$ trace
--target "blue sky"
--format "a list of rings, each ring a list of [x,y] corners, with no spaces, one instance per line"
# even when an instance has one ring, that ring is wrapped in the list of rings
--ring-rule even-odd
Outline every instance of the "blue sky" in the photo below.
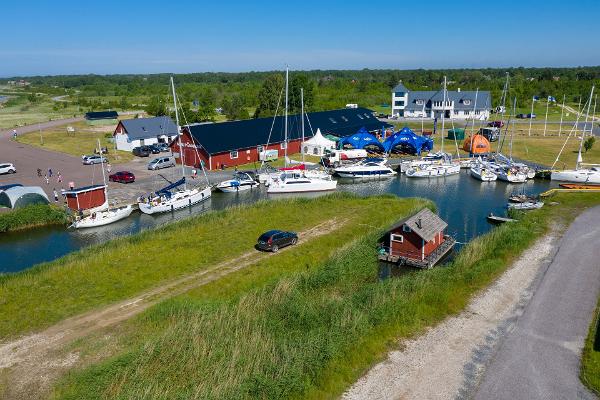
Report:
[[[105,0],[101,2],[63,1],[27,1],[9,0],[2,7],[3,20],[0,38],[0,76],[29,75],[183,72],[275,70],[288,63],[292,69],[430,68],[600,65],[600,29],[594,19],[600,15],[600,1],[582,0],[568,1],[461,1],[378,1],[226,1],[216,2],[194,1],[124,1]]]

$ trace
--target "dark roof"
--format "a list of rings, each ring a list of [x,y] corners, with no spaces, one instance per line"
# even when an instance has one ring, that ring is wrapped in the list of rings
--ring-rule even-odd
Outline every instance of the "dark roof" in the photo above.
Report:
[[[409,228],[426,241],[430,241],[434,239],[435,235],[444,230],[449,225],[438,216],[438,215],[434,213],[428,208],[424,208],[417,213],[409,217],[399,221],[390,228],[388,232],[393,231],[407,224]]]
[[[117,119],[119,114],[115,111],[101,111],[99,112],[87,112],[85,115],[85,119],[89,120],[108,119]]]
[[[284,117],[279,116],[275,119],[271,117],[210,124],[198,124],[189,126],[189,130],[195,141],[203,147],[209,154],[213,154],[236,150],[249,148],[270,143],[280,143],[284,141]],[[355,109],[343,109],[309,113],[305,118],[305,138],[311,138],[318,128],[324,134],[332,134],[336,136],[346,136],[356,133],[362,126],[371,131],[393,126],[382,122],[373,116],[373,111],[365,108],[357,108]],[[293,140],[301,138],[301,115],[290,115],[288,119],[288,140]],[[270,127],[273,126],[271,137],[269,138]]]
[[[66,195],[69,194],[75,194],[87,192],[107,187],[104,185],[91,185],[89,186],[82,187],[78,188],[74,188],[73,190],[67,190],[62,193]]]
[[[397,92],[409,92],[409,90],[400,82],[399,84],[395,86],[392,90],[394,93]]]
[[[161,117],[143,118],[139,118],[123,120],[120,121],[125,129],[130,140],[134,140],[150,138],[154,138],[160,135],[174,136],[177,135],[177,127],[170,117],[166,116],[159,116]]]
[[[491,108],[491,99],[489,91],[479,91],[478,93],[475,91],[447,91],[447,100],[454,101],[454,110],[473,110],[476,95],[477,93],[477,103],[476,110],[489,109]],[[426,109],[431,109],[431,101],[443,101],[443,90],[439,90],[437,91],[417,91],[409,92],[407,104],[405,109],[411,111],[419,111],[423,109],[423,104],[417,104],[416,100],[423,100]]]

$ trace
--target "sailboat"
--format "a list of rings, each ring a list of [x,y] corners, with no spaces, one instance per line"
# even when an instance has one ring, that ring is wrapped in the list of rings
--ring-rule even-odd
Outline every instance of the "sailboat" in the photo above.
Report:
[[[104,169],[104,165],[102,162],[101,166],[105,190],[105,196],[106,198],[105,207],[94,211],[90,215],[83,217],[79,217],[73,222],[71,226],[77,229],[85,228],[89,228],[107,225],[128,217],[132,213],[133,209],[131,204],[114,208],[109,207],[108,196],[108,187],[106,183],[106,179]],[[99,138],[98,140],[98,149],[101,150]]]
[[[328,191],[335,190],[337,186],[337,182],[328,175],[327,178],[322,177],[308,176],[303,169],[289,169],[280,172],[282,173],[277,177],[272,177],[267,190],[268,194],[287,193],[310,192]],[[287,167],[288,119],[288,94],[289,70],[286,66],[285,104],[284,134],[285,136],[285,167]],[[302,136],[304,139],[304,115],[302,110]],[[302,100],[302,109],[303,107],[303,98]],[[304,158],[304,151],[302,155]]]
[[[595,87],[593,85],[592,87],[587,106],[586,119],[585,118],[584,130],[581,136],[577,159],[574,171],[573,170],[551,171],[551,180],[590,184],[600,184],[600,165],[583,164],[582,150],[585,133],[585,128],[588,123],[591,101]],[[589,168],[582,168],[582,165],[589,165]],[[558,161],[560,154],[559,153],[554,164]],[[566,140],[563,146],[563,150],[566,144]]]
[[[452,162],[452,156],[443,152],[444,144],[445,118],[447,97],[447,84],[446,77],[444,77],[442,111],[442,141],[440,154],[441,158],[440,162],[438,163],[417,164],[410,167],[406,170],[406,176],[413,178],[420,178],[439,177],[460,174],[460,164]]]
[[[470,171],[471,176],[481,181],[485,182],[496,181],[498,177],[496,173],[479,157],[471,166]]]
[[[200,187],[188,188],[186,184],[184,154],[181,139],[179,118],[176,93],[173,78],[171,76],[171,84],[175,110],[176,121],[178,133],[178,141],[180,152],[181,170],[182,178],[179,180],[161,189],[145,198],[141,198],[138,204],[140,211],[146,214],[152,214],[168,212],[191,206],[198,203],[206,200],[211,197],[211,189],[202,164],[201,167],[204,173],[206,180],[206,186]]]
[[[526,182],[528,169],[525,170],[523,167],[515,164],[512,159],[512,151],[514,135],[514,122],[510,119],[509,119],[504,137],[507,135],[508,129],[512,121],[512,127],[509,145],[509,158],[500,153],[495,154],[494,161],[489,161],[488,165],[497,176],[498,179],[510,183],[522,183]],[[516,96],[513,101],[513,112],[512,117],[514,117],[516,110]]]

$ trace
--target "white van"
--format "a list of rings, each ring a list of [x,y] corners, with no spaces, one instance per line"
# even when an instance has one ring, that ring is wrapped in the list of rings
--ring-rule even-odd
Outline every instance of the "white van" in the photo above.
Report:
[[[149,162],[148,167],[149,170],[154,170],[171,167],[175,166],[175,162],[173,157],[158,157],[160,158],[156,158]]]

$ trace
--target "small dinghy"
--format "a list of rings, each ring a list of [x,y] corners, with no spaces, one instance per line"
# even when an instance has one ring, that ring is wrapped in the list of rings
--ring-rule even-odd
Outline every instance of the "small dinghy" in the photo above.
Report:
[[[510,203],[508,204],[508,208],[512,209],[521,210],[532,210],[542,208],[544,204],[544,202],[538,201],[525,201],[527,202],[517,203]]]
[[[490,213],[487,217],[488,222],[494,224],[500,224],[508,222],[514,222],[517,220],[505,217],[497,216],[492,213]]]

